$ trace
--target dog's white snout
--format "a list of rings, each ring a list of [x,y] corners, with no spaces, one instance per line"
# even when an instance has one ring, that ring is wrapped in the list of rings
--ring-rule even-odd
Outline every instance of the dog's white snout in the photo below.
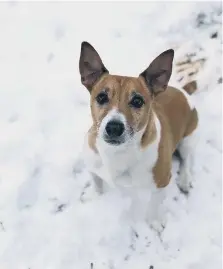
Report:
[[[125,130],[126,128],[126,120],[125,116],[116,109],[115,108],[113,109],[106,115],[101,124],[101,125],[105,131],[106,126],[111,122],[115,122],[118,123],[123,126]]]
[[[114,108],[105,116],[101,123],[99,130],[99,137],[108,142],[115,142],[120,143],[125,141],[126,132],[127,126],[127,124],[125,116],[116,109]],[[116,140],[118,141],[114,141],[114,139]],[[109,140],[111,139],[112,141]]]

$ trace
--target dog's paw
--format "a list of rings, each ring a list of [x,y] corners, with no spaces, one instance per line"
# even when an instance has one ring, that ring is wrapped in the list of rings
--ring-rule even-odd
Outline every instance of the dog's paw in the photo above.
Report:
[[[189,195],[190,192],[193,187],[191,183],[187,183],[189,184],[178,184],[178,189],[179,187],[180,192],[186,195]]]
[[[149,227],[153,230],[158,234],[160,234],[164,231],[166,224],[165,226],[165,221],[161,220],[163,221],[159,220],[153,220],[153,221],[149,223]]]
[[[87,182],[82,191],[80,195],[80,199],[81,203],[84,203],[89,202],[95,199],[101,195],[100,193],[95,190],[94,184],[92,184],[89,182]]]
[[[83,173],[82,172],[84,171],[85,165],[84,160],[82,158],[78,158],[74,164],[73,167],[73,173],[75,177],[77,174]]]
[[[155,214],[151,215],[150,213],[149,219],[147,214],[147,217],[146,222],[150,229],[153,231],[160,237],[166,226],[167,221],[167,217],[165,208],[161,207],[159,207],[159,210],[155,212],[157,213],[154,215]]]
[[[186,195],[188,195],[190,191],[193,187],[191,182],[191,178],[188,174],[184,173],[182,173],[179,176],[178,180],[177,178],[177,185],[180,191]]]

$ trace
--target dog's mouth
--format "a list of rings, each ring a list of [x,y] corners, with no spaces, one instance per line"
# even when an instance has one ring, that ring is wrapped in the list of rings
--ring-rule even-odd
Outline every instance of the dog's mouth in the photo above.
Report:
[[[125,141],[124,137],[122,138],[113,138],[105,136],[104,137],[104,141],[109,144],[112,145],[117,146],[122,144],[126,142]]]
[[[103,139],[107,144],[114,146],[117,146],[125,144],[128,144],[131,140],[133,138],[134,134],[133,130],[129,131],[131,132],[124,132],[123,135],[119,136],[120,137],[109,136],[105,133],[104,132]]]

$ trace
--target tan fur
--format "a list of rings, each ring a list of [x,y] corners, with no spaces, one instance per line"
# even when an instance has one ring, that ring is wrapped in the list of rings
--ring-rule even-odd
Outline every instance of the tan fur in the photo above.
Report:
[[[194,108],[191,112],[191,110],[183,93],[176,89],[172,87],[168,87],[167,90],[158,96],[157,97],[155,102],[153,108],[160,121],[161,125],[161,140],[159,146],[159,156],[156,164],[153,170],[156,184],[158,188],[164,187],[168,185],[171,177],[172,156],[180,140],[186,136],[190,135],[197,126],[198,121],[197,112]]]
[[[96,153],[98,153],[98,151],[96,147],[96,141],[97,131],[97,127],[94,123],[90,129],[89,128],[88,135],[88,144],[91,149]]]
[[[161,188],[167,186],[171,177],[172,156],[180,140],[191,133],[197,126],[198,119],[196,110],[191,110],[183,93],[173,87],[169,87],[163,92],[156,96],[153,101],[151,94],[142,78],[116,76],[105,74],[94,86],[91,93],[91,109],[93,121],[93,125],[89,131],[89,146],[97,153],[96,145],[95,145],[98,126],[106,114],[115,107],[126,116],[128,124],[137,132],[146,126],[146,128],[142,138],[141,145],[142,149],[148,147],[156,137],[156,130],[153,116],[150,112],[154,111],[160,121],[161,127],[161,138],[159,146],[159,150],[158,159],[153,170],[155,182],[158,188]],[[131,95],[133,91],[136,91],[142,95],[145,100],[145,104],[142,109],[138,110],[132,109],[128,104]],[[103,90],[108,91],[108,95],[110,100],[109,104],[103,108],[98,106],[94,98]]]

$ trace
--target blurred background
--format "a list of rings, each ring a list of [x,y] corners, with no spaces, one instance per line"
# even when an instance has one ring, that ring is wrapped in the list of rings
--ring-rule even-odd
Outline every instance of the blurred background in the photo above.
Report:
[[[26,2],[8,1],[0,3],[0,269],[87,269],[91,268],[122,269],[145,269],[153,265],[155,269],[198,269],[221,268],[221,217],[222,105],[222,2],[42,2]],[[199,89],[196,100],[202,114],[202,142],[196,172],[197,181],[190,199],[186,200],[174,189],[170,196],[179,202],[170,202],[171,215],[161,240],[150,231],[143,222],[134,225],[121,218],[129,202],[117,194],[111,194],[83,205],[79,198],[89,179],[85,172],[73,175],[73,166],[81,149],[84,136],[91,124],[89,104],[89,92],[81,85],[78,67],[81,41],[89,41],[99,53],[106,67],[114,74],[137,76],[148,66],[152,59],[165,50],[171,48],[175,49],[174,70],[170,83],[182,85],[195,79]]]

